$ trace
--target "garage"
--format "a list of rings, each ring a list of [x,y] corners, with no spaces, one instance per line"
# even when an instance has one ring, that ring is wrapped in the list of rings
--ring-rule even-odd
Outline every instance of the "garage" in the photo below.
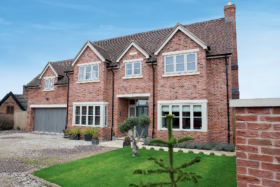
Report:
[[[39,132],[58,133],[63,133],[63,131],[61,131],[65,129],[66,121],[66,108],[34,108],[34,116],[33,127],[33,131]]]

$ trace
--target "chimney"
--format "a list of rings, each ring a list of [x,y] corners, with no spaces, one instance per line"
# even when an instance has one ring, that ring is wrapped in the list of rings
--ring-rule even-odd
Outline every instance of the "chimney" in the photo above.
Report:
[[[26,85],[23,85],[23,96],[28,96],[28,93],[25,88]]]
[[[239,99],[239,94],[240,94],[239,90],[238,73],[238,64],[237,45],[237,41],[236,22],[236,15],[235,17],[236,12],[236,8],[234,4],[233,5],[231,1],[228,1],[227,6],[224,7],[224,12],[225,22],[230,22],[232,26],[232,41],[233,45],[231,61],[231,65],[232,83],[232,94],[233,94],[237,95],[233,98],[235,99]]]

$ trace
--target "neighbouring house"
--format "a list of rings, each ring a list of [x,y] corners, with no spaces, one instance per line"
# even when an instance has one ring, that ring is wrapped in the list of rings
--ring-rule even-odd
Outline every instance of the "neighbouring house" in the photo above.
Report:
[[[0,102],[0,117],[3,116],[13,120],[14,118],[14,111],[26,111],[27,107],[28,99],[27,92],[25,89],[25,84],[23,87],[23,94],[14,94],[11,92],[8,93]]]
[[[178,23],[173,27],[92,42],[88,40],[78,53],[74,59],[55,62],[48,62],[43,71],[27,85],[28,93],[28,102],[27,133],[32,131],[61,133],[67,124],[67,128],[84,127],[98,127],[101,133],[101,139],[107,136],[111,136],[114,130],[117,137],[125,136],[118,131],[118,125],[130,116],[138,116],[145,114],[150,116],[152,123],[145,133],[151,138],[167,138],[165,114],[171,113],[175,115],[173,122],[173,132],[176,137],[189,136],[196,137],[195,141],[206,142],[215,142],[226,143],[233,140],[231,117],[231,110],[229,106],[229,99],[239,99],[237,44],[236,33],[235,5],[228,1],[228,5],[224,7],[224,18],[185,25]],[[141,131],[141,127],[137,127],[137,131]]]

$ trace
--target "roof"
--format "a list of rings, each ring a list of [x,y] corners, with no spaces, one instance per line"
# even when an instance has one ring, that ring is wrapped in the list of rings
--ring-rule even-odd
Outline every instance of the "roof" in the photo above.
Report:
[[[140,33],[119,37],[103,40],[91,42],[87,41],[79,52],[75,59],[66,60],[55,62],[50,62],[52,66],[58,75],[58,80],[54,85],[63,85],[67,84],[67,79],[65,76],[64,71],[73,71],[73,66],[71,67],[80,55],[87,45],[88,46],[93,47],[106,61],[111,62],[107,65],[112,66],[118,65],[117,60],[131,43],[134,42],[138,45],[150,55],[150,58],[146,62],[152,62],[156,61],[156,57],[154,54],[171,34],[178,26],[178,24],[175,27],[172,27],[163,29]],[[232,23],[229,21],[227,21],[223,18],[207,21],[192,24],[184,25],[179,24],[182,27],[202,43],[206,45],[211,47],[211,51],[207,51],[207,55],[216,55],[223,54],[232,53],[233,48],[232,39]],[[42,73],[33,79],[26,87],[40,87],[41,83],[39,77]]]
[[[17,104],[21,109],[21,110],[26,111],[27,107],[28,97],[26,95],[18,94],[14,94],[11,92],[9,92],[0,102],[0,106],[11,96]]]

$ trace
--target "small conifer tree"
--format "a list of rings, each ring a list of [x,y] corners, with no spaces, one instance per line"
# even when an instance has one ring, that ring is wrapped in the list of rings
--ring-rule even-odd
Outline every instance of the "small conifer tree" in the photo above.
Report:
[[[166,144],[168,145],[169,159],[169,163],[170,165],[168,166],[164,163],[162,159],[158,159],[154,157],[148,158],[148,160],[152,160],[161,167],[164,169],[146,170],[148,169],[138,169],[133,172],[133,174],[141,174],[145,175],[156,174],[169,173],[170,178],[170,182],[150,182],[144,185],[142,180],[139,185],[135,184],[129,184],[130,187],[145,187],[158,186],[163,187],[163,185],[169,185],[172,187],[178,187],[177,183],[181,181],[181,182],[192,181],[195,183],[198,183],[198,178],[202,178],[202,176],[196,173],[192,172],[184,172],[182,169],[186,168],[191,165],[195,164],[196,162],[200,162],[201,158],[200,156],[196,156],[195,159],[189,161],[189,162],[181,164],[180,166],[176,167],[173,166],[173,148],[175,144],[180,143],[185,141],[194,140],[194,138],[192,137],[184,137],[177,139],[173,137],[172,131],[171,122],[174,115],[171,114],[165,115],[167,117],[168,137],[168,141],[166,141],[159,139],[154,139],[149,142],[154,143],[161,143]],[[174,173],[175,174],[177,174],[177,178],[175,179]]]

